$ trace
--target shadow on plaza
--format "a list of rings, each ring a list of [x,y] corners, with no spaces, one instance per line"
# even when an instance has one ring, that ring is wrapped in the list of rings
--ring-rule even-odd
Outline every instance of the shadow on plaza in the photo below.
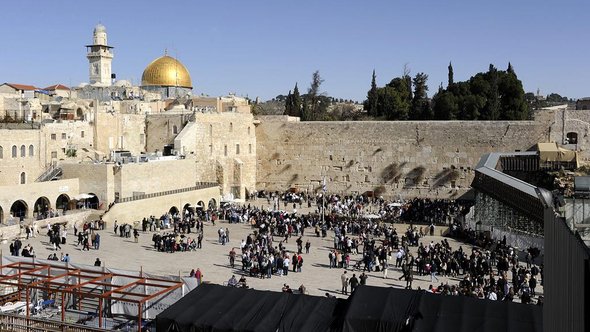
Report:
[[[318,288],[318,290],[322,292],[334,294],[344,296],[346,296],[346,294],[343,294],[340,290],[336,289],[337,290],[331,289]]]

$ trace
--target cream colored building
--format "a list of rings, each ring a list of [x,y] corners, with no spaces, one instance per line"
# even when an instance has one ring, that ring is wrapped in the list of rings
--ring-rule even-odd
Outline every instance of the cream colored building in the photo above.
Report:
[[[247,100],[235,96],[219,97],[193,97],[190,73],[178,60],[166,55],[155,60],[145,68],[140,86],[133,86],[126,80],[111,82],[112,47],[108,45],[105,26],[99,25],[93,31],[93,44],[88,46],[89,82],[72,89],[58,84],[36,94],[34,85],[0,84],[0,100],[4,114],[17,114],[26,123],[0,123],[0,222],[5,223],[32,220],[49,210],[66,210],[85,206],[105,211],[115,202],[115,207],[103,216],[107,221],[122,215],[127,218],[137,218],[150,207],[151,213],[175,212],[187,207],[217,205],[223,197],[243,198],[256,188],[256,146],[255,123]],[[126,207],[143,207],[131,214]]]

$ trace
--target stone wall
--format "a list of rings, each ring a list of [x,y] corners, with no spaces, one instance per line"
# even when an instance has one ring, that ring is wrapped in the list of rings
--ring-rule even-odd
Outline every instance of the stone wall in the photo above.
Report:
[[[140,221],[145,217],[152,215],[158,218],[169,211],[174,206],[178,211],[182,211],[183,207],[187,204],[192,206],[196,206],[198,202],[202,202],[206,207],[211,199],[214,199],[218,207],[221,200],[219,187],[212,187],[210,188],[202,189],[175,194],[115,204],[110,210],[103,215],[103,220],[110,224],[116,220],[120,223],[132,223],[135,221]]]
[[[294,187],[310,192],[319,190],[325,176],[328,192],[343,193],[375,191],[386,197],[410,197],[415,196],[438,197],[457,197],[468,190],[474,175],[473,168],[485,152],[527,150],[539,142],[546,142],[549,138],[549,127],[554,113],[547,112],[536,117],[535,121],[497,121],[493,122],[441,121],[416,122],[410,121],[378,122],[297,122],[281,116],[282,121],[274,121],[268,117],[262,118],[256,129],[257,147],[257,189],[277,190],[281,191]]]
[[[70,199],[79,193],[79,183],[77,178],[73,179],[32,183],[25,185],[20,185],[0,186],[0,222],[5,223],[10,217],[11,206],[18,201],[22,201],[27,208],[24,218],[26,219],[34,217],[35,204],[38,199],[47,199],[48,208],[56,208],[57,198],[64,193]]]
[[[194,160],[184,159],[182,160],[160,161],[152,161],[144,163],[132,163],[124,164],[114,170],[115,191],[120,193],[120,198],[131,197],[136,193],[142,193],[147,194],[191,187],[195,186],[197,181],[196,178]]]
[[[21,183],[21,174],[24,173],[25,183],[34,182],[38,176],[42,173],[46,161],[45,154],[45,144],[42,131],[38,129],[0,129],[0,186],[5,185],[16,185]],[[24,157],[20,152],[24,146]],[[15,147],[16,155],[13,155],[13,147]],[[30,152],[32,147],[32,155]]]
[[[163,113],[161,114],[152,114],[148,115],[145,121],[146,125],[146,152],[163,151],[165,145],[173,145],[175,137],[180,133],[185,125],[191,117],[191,113],[182,114],[176,113],[169,114]],[[176,126],[176,132],[173,130]]]
[[[255,188],[257,162],[256,164],[257,144],[254,121],[251,113],[226,112],[222,113],[215,112],[211,113],[196,113],[195,117],[196,131],[195,129],[196,151],[185,151],[196,159],[197,177],[199,181],[213,181],[219,183],[224,194],[232,193],[237,198],[244,198],[246,190],[252,192]]]
[[[94,145],[96,150],[100,151],[106,154],[113,150],[129,150],[134,156],[146,151],[146,124],[145,115],[139,114],[110,113],[95,109],[94,119],[95,123],[94,128],[96,132],[95,141]]]
[[[551,125],[551,135],[552,141],[554,141],[566,148],[577,151],[579,152],[579,161],[586,162],[590,161],[590,110],[568,110],[563,107],[555,111],[555,115],[553,123]],[[572,135],[578,139],[574,142],[570,139],[567,143],[568,134]]]
[[[115,164],[101,164],[79,163],[63,163],[59,165],[63,171],[63,179],[74,179],[79,180],[79,192],[89,194],[91,193],[97,196],[99,200],[99,205],[107,206],[110,202],[114,201],[115,184],[114,181],[114,168]]]
[[[46,236],[47,231],[46,229],[48,225],[52,225],[57,223],[61,224],[65,224],[68,229],[72,229],[75,224],[79,225],[91,220],[97,213],[93,210],[75,210],[69,212],[65,215],[48,219],[36,221],[41,236]],[[24,237],[26,234],[24,229],[20,227],[19,223],[14,225],[0,227],[0,239],[9,241],[18,237]]]

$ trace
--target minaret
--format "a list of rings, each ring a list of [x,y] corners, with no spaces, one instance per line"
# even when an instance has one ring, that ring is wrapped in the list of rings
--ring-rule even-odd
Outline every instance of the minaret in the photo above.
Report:
[[[98,83],[104,86],[111,86],[111,65],[113,57],[111,50],[113,47],[107,45],[107,36],[106,29],[102,24],[98,24],[94,29],[93,36],[93,45],[86,45],[88,53],[86,54],[89,61],[89,78],[90,84]]]

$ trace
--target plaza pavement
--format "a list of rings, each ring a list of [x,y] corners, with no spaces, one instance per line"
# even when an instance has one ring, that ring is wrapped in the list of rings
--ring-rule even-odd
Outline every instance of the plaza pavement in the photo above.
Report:
[[[114,234],[112,225],[101,231],[101,242],[99,250],[81,251],[82,247],[74,245],[78,240],[73,234],[73,229],[69,229],[67,242],[56,254],[69,253],[72,262],[92,265],[98,257],[106,267],[137,271],[142,270],[148,273],[158,275],[175,275],[188,276],[191,270],[200,268],[204,276],[204,281],[219,284],[226,282],[234,273],[238,279],[242,272],[239,246],[241,241],[255,229],[245,224],[230,224],[226,221],[218,221],[215,226],[206,222],[204,228],[203,248],[196,251],[168,253],[158,252],[153,247],[152,232],[140,232],[139,243],[134,243],[134,238],[122,238]],[[284,284],[288,284],[292,289],[297,289],[302,283],[306,287],[308,294],[322,296],[326,293],[340,297],[341,281],[340,277],[344,269],[330,269],[328,255],[333,246],[333,232],[328,232],[327,238],[316,237],[312,229],[307,229],[302,241],[311,240],[310,254],[303,254],[304,263],[300,273],[289,272],[288,276],[274,276],[270,279],[252,278],[246,275],[248,285],[253,289],[280,291]],[[367,285],[405,288],[405,281],[397,279],[401,276],[401,269],[394,267],[395,255],[391,256],[387,280],[383,278],[382,272],[368,272]],[[47,229],[41,229],[38,237],[23,240],[23,246],[31,243],[38,259],[45,259],[54,252],[46,234]],[[413,288],[427,289],[430,284],[430,276],[421,276],[414,274]],[[219,244],[217,232],[220,227],[229,228],[231,241],[225,245]],[[350,278],[354,272],[358,277],[362,271],[352,271],[355,261],[361,258],[363,254],[353,255],[347,274]],[[432,283],[435,287],[441,283],[457,284],[461,279],[438,276],[439,282]],[[234,270],[229,265],[228,254],[232,247],[236,248],[237,256]],[[466,252],[471,251],[471,246],[447,238],[454,250],[461,244]],[[296,236],[283,245],[291,252],[296,252]],[[420,240],[425,244],[442,240],[442,236],[426,236]],[[9,243],[1,245],[2,255],[10,255]],[[398,227],[398,233],[406,231]],[[411,247],[412,252],[416,252],[416,247]],[[119,224],[126,222],[133,222],[119,220]],[[538,294],[543,293],[540,286]],[[190,233],[191,238],[197,234]]]

